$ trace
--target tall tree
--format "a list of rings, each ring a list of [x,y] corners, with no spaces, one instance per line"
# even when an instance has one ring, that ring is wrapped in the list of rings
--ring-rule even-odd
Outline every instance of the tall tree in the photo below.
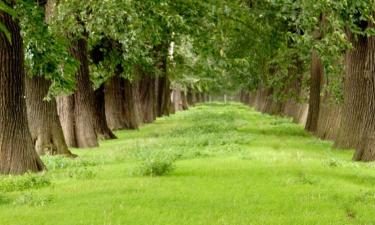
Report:
[[[6,36],[4,32],[0,32],[0,68],[0,82],[3,86],[0,90],[0,174],[21,174],[30,171],[38,172],[44,169],[44,165],[37,154],[34,148],[28,126],[27,118],[26,105],[24,97],[24,81],[25,75],[24,58],[23,43],[18,22],[13,20],[10,14],[0,10],[0,23],[6,27],[10,34],[10,39]]]

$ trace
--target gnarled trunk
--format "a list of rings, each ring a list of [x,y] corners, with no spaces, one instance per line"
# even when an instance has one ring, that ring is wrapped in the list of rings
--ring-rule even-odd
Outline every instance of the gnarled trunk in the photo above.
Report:
[[[98,145],[97,134],[95,128],[95,106],[94,91],[90,79],[87,46],[87,41],[82,38],[75,42],[71,48],[71,53],[80,64],[76,77],[77,82],[76,91],[72,96],[63,96],[58,98],[58,111],[66,140],[68,145],[72,147],[86,148],[97,147]]]
[[[29,171],[37,172],[43,170],[44,166],[36,152],[32,141],[28,126],[27,117],[26,105],[24,97],[24,79],[25,75],[24,60],[23,43],[18,23],[14,21],[8,14],[0,11],[0,23],[4,24],[11,34],[12,43],[10,44],[3,32],[0,32],[0,84],[2,85],[0,89],[0,174],[22,174]]]
[[[108,126],[107,124],[105,112],[105,102],[104,85],[102,85],[94,92],[95,98],[94,104],[95,108],[95,118],[94,122],[95,130],[99,139],[104,140],[112,139],[116,139],[116,137]]]
[[[51,82],[42,77],[33,77],[31,78],[26,76],[26,97],[28,120],[30,130],[33,142],[36,150],[39,155],[49,154],[52,155],[65,155],[70,157],[74,156],[69,150],[65,141],[62,128],[60,122],[57,111],[57,107],[55,97],[48,101],[44,100],[48,93]]]

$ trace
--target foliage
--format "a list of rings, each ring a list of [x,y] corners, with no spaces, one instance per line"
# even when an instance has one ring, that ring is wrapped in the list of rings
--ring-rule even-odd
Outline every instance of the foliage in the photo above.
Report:
[[[36,206],[40,207],[45,206],[52,201],[52,196],[49,195],[49,196],[38,195],[33,192],[25,192],[18,196],[13,203],[13,205],[20,206],[31,206],[36,207]]]
[[[167,174],[172,171],[175,167],[174,165],[174,161],[176,160],[175,156],[172,154],[168,154],[164,151],[156,151],[148,150],[150,151],[145,151],[138,153],[138,157],[141,161],[139,165],[133,169],[132,174],[136,176],[162,176]]]
[[[13,8],[8,5],[3,1],[0,1],[0,11],[4,12],[12,16],[16,15],[15,14],[15,12]],[[0,23],[0,32],[3,32],[10,44],[11,42],[12,44],[12,37],[10,32],[5,25],[6,24]]]
[[[50,182],[49,178],[44,175],[41,175],[29,173],[25,175],[20,177],[11,177],[13,176],[5,177],[0,177],[0,190],[4,192],[20,191],[24,190],[33,189],[37,189],[51,185],[51,180]]]
[[[64,37],[56,35],[50,30],[46,20],[48,19],[45,13],[45,6],[36,4],[34,0],[23,0],[17,2],[16,7],[17,12],[20,22],[25,49],[25,62],[29,76],[42,76],[51,82],[50,92],[48,98],[54,96],[63,92],[68,93],[75,89],[75,80],[74,76],[79,64],[69,55],[69,47],[70,43]]]

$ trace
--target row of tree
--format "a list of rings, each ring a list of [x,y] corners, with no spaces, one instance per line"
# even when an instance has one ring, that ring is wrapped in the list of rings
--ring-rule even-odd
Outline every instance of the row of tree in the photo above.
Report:
[[[327,1],[323,0],[313,1],[295,0],[261,1],[248,1],[249,5],[245,10],[243,18],[250,18],[245,15],[250,14],[253,18],[245,21],[250,30],[246,39],[251,43],[249,48],[241,49],[244,53],[244,59],[252,64],[251,75],[238,75],[237,81],[242,81],[241,100],[245,103],[255,107],[262,112],[293,117],[296,122],[305,123],[308,131],[323,139],[333,140],[337,148],[356,149],[354,160],[363,161],[371,161],[375,160],[375,62],[375,16],[375,5],[372,0]],[[242,43],[243,39],[238,39],[234,42]],[[249,37],[255,31],[258,35]],[[231,49],[236,49],[234,45]]]
[[[220,82],[224,70],[219,64],[223,61],[221,43],[226,35],[222,21],[229,17],[227,1],[169,0],[149,0],[145,1],[125,0],[2,0],[0,6],[0,174],[22,174],[28,171],[38,172],[46,169],[39,156],[45,154],[75,157],[70,151],[68,147],[83,148],[97,147],[99,140],[116,138],[113,130],[128,129],[137,129],[141,124],[153,122],[157,117],[166,116],[177,110],[186,110],[188,106],[208,99],[207,93],[223,89]],[[240,8],[242,4],[236,3],[236,7]]]

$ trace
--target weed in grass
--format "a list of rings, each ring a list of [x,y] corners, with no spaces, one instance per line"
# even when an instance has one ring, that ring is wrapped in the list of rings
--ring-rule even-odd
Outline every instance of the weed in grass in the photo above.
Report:
[[[13,203],[14,205],[19,206],[45,206],[49,203],[52,202],[52,196],[50,195],[45,196],[43,195],[38,195],[32,192],[25,192],[18,196]]]
[[[331,160],[330,158],[327,162],[326,160],[326,165],[329,167],[333,168],[340,167],[342,166],[342,162],[339,161],[339,160],[331,158]]]
[[[99,164],[98,160],[88,159],[83,159],[79,158],[73,159],[61,156],[43,156],[43,161],[48,169],[48,170],[53,171],[53,170],[69,168],[86,167],[91,167],[95,166]]]
[[[9,203],[11,202],[8,196],[4,195],[5,194],[0,194],[0,205],[10,204]]]
[[[300,172],[298,176],[298,178],[297,182],[303,184],[310,185],[314,185],[318,183],[318,180],[311,176],[310,176],[303,172]]]
[[[12,176],[0,177],[0,191],[6,192],[19,191],[30,189],[36,189],[44,187],[51,185],[51,182],[48,177],[44,174],[36,174],[28,173],[22,176]]]
[[[131,175],[136,176],[162,176],[167,174],[172,171],[175,167],[174,163],[176,159],[177,159],[175,154],[168,154],[168,152],[156,151],[144,151],[138,156],[141,160],[141,163],[137,166],[131,171]]]
[[[67,175],[69,178],[80,179],[84,180],[87,179],[92,179],[96,177],[97,173],[94,169],[86,167],[76,167],[78,168],[74,168],[68,171]]]

